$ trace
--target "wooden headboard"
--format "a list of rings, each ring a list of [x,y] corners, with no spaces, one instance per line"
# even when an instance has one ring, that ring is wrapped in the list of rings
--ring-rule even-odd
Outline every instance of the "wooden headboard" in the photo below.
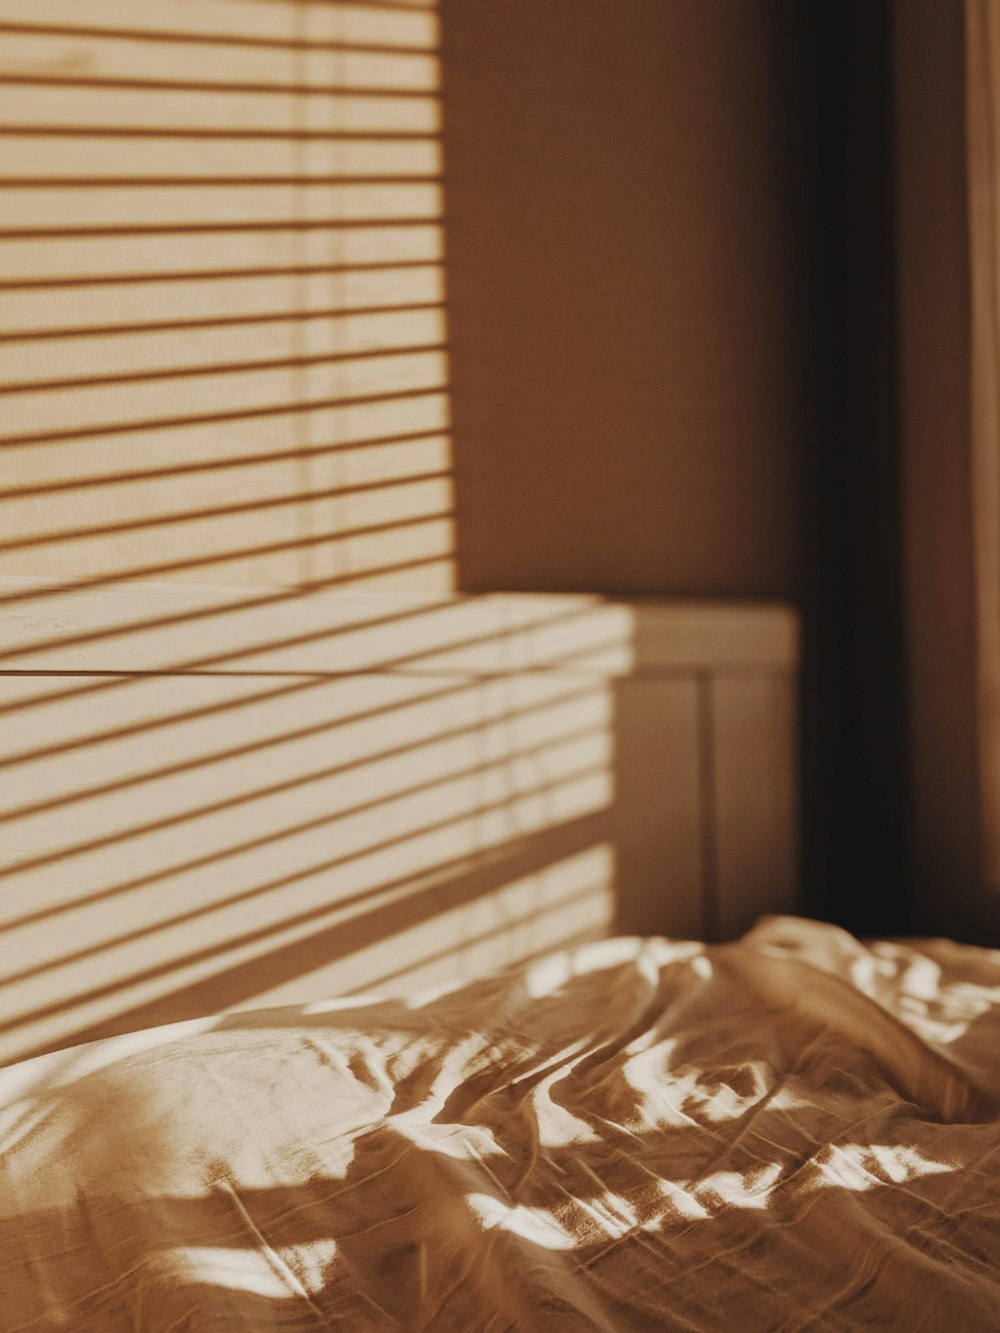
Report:
[[[611,601],[587,596],[529,595],[437,596],[147,584],[71,587],[3,579],[0,960],[4,994],[0,1058],[9,1059],[91,1037],[232,1007],[307,1000],[352,990],[450,982],[567,943],[616,931],[728,936],[743,930],[762,912],[793,907],[796,626],[783,607]]]

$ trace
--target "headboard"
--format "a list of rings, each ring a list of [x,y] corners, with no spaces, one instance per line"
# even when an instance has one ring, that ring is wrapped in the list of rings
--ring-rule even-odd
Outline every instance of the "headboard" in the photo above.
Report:
[[[778,606],[613,601],[580,595],[429,595],[156,584],[61,586],[10,577],[3,580],[0,960],[4,997],[0,1058],[7,1060],[81,1040],[226,1008],[316,999],[328,994],[452,982],[551,948],[615,931],[731,936],[763,913],[793,906],[796,628],[792,613]]]

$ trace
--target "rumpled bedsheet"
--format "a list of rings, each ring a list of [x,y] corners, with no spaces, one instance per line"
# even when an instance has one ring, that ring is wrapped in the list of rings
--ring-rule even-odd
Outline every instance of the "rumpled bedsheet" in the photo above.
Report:
[[[447,992],[230,1014],[81,1047],[0,1070],[0,1328],[126,1330],[611,1330],[1000,1329],[1000,954],[942,941],[862,944],[835,928],[790,918],[769,918],[734,945],[621,938],[579,948]]]

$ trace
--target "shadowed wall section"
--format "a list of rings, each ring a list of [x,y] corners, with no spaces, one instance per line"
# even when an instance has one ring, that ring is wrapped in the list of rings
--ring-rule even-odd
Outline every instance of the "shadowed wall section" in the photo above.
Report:
[[[788,34],[802,18],[782,0],[505,0],[442,0],[442,72],[455,457],[461,504],[457,517],[458,575],[462,588],[588,591],[622,594],[795,598],[802,578],[800,465],[809,364],[800,322],[804,290],[797,71]]]
[[[786,608],[617,601],[594,595],[456,595],[455,514],[483,500],[473,467],[453,475],[450,397],[487,394],[482,373],[450,381],[441,128],[439,16],[433,4],[194,0],[187,4],[2,0],[2,219],[4,419],[0,564],[0,1051],[2,1058],[226,1007],[311,999],[346,990],[450,981],[608,930],[729,935],[792,900],[796,625]]]

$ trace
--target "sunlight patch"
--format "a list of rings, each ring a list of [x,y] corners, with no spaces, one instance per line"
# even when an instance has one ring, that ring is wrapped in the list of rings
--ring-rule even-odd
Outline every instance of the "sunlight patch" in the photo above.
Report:
[[[830,1184],[859,1192],[881,1187],[889,1183],[902,1184],[919,1177],[955,1171],[955,1166],[927,1158],[916,1148],[899,1145],[878,1145],[849,1144],[845,1145],[830,1145],[826,1152],[826,1160],[816,1160],[815,1165],[821,1179],[818,1183]]]
[[[549,1214],[542,1210],[528,1207],[524,1205],[507,1206],[494,1197],[478,1193],[472,1193],[467,1196],[468,1205],[486,1230],[497,1228],[511,1233],[549,1250],[571,1250],[578,1244],[577,1239],[557,1225]]]
[[[187,1281],[203,1282],[207,1285],[271,1299],[291,1300],[300,1298],[300,1292],[291,1288],[287,1282],[254,1252],[248,1250],[209,1246],[177,1246],[172,1252],[179,1262],[179,1270]]]
[[[778,1183],[782,1172],[782,1164],[775,1161],[756,1171],[743,1173],[732,1171],[719,1171],[705,1178],[693,1187],[699,1197],[707,1195],[713,1202],[717,1200],[728,1206],[743,1209],[764,1209],[768,1206],[772,1192]]]

